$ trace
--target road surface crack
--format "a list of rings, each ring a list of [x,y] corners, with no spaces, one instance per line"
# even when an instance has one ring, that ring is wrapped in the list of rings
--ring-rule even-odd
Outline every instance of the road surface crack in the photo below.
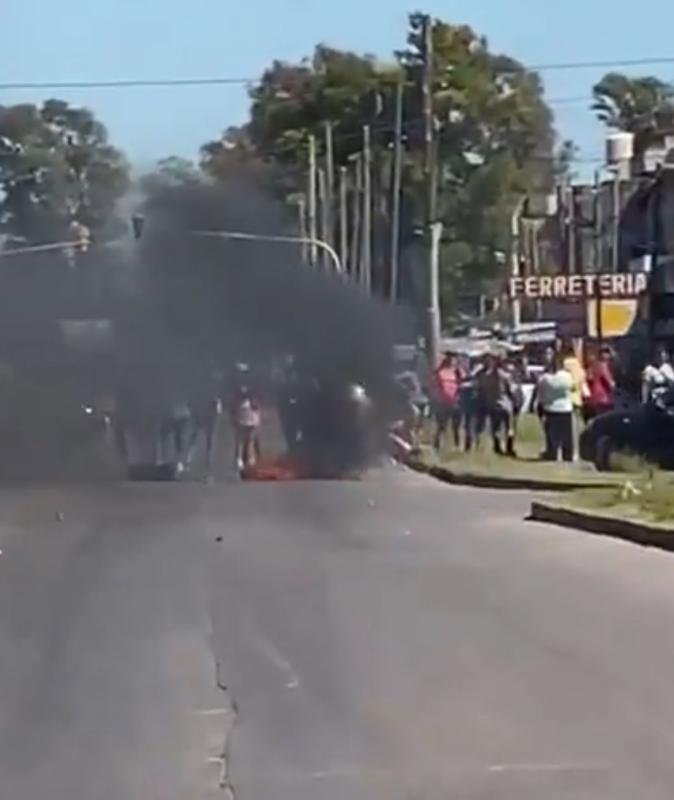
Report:
[[[232,745],[235,730],[239,717],[239,710],[238,705],[230,690],[222,679],[219,661],[216,664],[216,687],[225,694],[231,712],[228,716],[228,722],[224,737],[224,741],[222,751],[219,757],[220,763],[220,771],[218,781],[218,785],[228,800],[236,800],[237,794],[231,778],[231,767]]]

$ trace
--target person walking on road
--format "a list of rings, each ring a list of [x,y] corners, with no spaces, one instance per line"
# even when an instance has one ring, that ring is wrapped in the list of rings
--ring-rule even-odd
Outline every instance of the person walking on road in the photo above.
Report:
[[[536,390],[537,398],[543,416],[545,436],[545,449],[542,459],[557,462],[560,452],[565,462],[572,462],[574,454],[573,431],[573,396],[574,384],[573,377],[563,366],[563,360],[559,353],[551,351],[546,369],[539,379]]]
[[[443,439],[448,427],[451,425],[455,447],[459,447],[460,443],[461,410],[459,402],[459,390],[464,377],[455,353],[447,352],[434,374],[434,398],[436,426],[434,445],[437,452],[441,449]]]

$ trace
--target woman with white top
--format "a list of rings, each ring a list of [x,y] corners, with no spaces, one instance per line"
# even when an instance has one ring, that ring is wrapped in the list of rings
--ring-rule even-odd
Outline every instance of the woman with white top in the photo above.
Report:
[[[573,462],[573,401],[574,381],[572,375],[564,368],[560,353],[548,353],[549,361],[545,371],[538,380],[536,396],[543,415],[546,446],[543,459],[557,462],[560,450],[564,461]]]
[[[642,402],[648,402],[656,399],[658,395],[662,393],[674,385],[674,369],[671,363],[670,355],[664,347],[660,347],[655,352],[653,359],[646,367],[643,372],[642,379]]]

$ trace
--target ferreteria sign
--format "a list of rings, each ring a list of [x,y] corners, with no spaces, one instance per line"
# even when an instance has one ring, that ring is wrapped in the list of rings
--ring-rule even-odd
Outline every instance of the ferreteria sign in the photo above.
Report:
[[[615,298],[631,298],[639,296],[647,289],[648,282],[647,273],[609,273],[601,274],[512,277],[509,282],[509,294],[511,298],[543,299],[547,298],[564,299],[606,297]]]

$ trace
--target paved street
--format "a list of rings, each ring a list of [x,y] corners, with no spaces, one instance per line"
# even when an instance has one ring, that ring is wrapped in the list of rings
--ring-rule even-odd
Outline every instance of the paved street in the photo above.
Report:
[[[671,798],[674,781],[674,702],[670,688],[674,665],[674,562],[672,556],[622,543],[522,521],[527,496],[446,487],[416,475],[392,469],[358,482],[275,484],[58,485],[0,489],[0,783],[3,797],[19,800],[47,796],[52,800],[181,800],[219,797],[218,780],[228,777],[239,800],[481,799],[528,800]],[[228,769],[217,757],[228,750]]]

